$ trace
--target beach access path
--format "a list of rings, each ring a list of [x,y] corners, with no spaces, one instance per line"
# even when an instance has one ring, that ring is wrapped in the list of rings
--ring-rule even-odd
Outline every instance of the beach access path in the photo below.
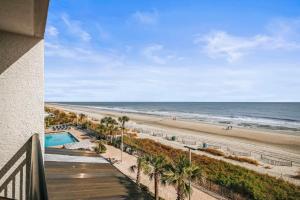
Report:
[[[129,177],[133,180],[137,179],[136,178],[136,172],[132,172],[129,168],[133,165],[136,165],[137,158],[124,152],[123,155],[123,162],[118,162],[113,165],[120,170],[123,173]],[[172,200],[176,199],[176,191],[174,187],[169,185],[165,185],[165,186],[160,184],[159,189],[159,196],[165,199],[166,200]],[[191,196],[191,200],[197,200],[201,199],[210,200],[215,200],[216,198],[194,187],[192,188],[193,192]],[[106,153],[102,154],[101,155],[106,158],[113,158],[117,160],[120,160],[120,149],[118,149],[112,146],[108,145],[106,145],[107,149]],[[141,173],[141,184],[146,185],[153,194],[154,191],[154,180],[150,181],[148,176]]]

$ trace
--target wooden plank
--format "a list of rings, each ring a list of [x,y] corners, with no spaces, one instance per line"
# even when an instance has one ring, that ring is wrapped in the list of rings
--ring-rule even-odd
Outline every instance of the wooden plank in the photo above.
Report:
[[[98,157],[100,156],[94,152],[88,151],[72,150],[66,149],[50,148],[46,148],[45,151],[46,154],[57,154],[64,155],[77,156]]]
[[[83,163],[61,162],[46,161],[45,164],[46,177],[49,199],[59,200],[78,199],[93,199],[106,200],[137,199],[135,200],[154,199],[148,194],[141,191],[136,184],[110,164],[96,163]],[[99,156],[96,154],[70,150],[52,149],[51,150],[47,149],[45,153],[50,153],[66,155],[81,156]]]

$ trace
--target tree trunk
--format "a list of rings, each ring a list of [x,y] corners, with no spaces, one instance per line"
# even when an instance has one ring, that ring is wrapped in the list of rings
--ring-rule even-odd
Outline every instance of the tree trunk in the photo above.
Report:
[[[159,177],[157,173],[155,171],[154,180],[154,185],[155,189],[154,187],[155,191],[155,200],[159,200],[159,193],[158,189],[159,183]]]
[[[176,191],[177,192],[177,196],[176,200],[180,200],[180,190],[178,185]]]
[[[140,185],[140,176],[141,168],[141,164],[139,163],[137,167],[137,173],[136,182],[139,187]]]
[[[113,143],[113,137],[112,132],[110,132],[111,144]]]
[[[184,200],[184,196],[180,185],[178,185],[177,188],[177,196],[176,200]]]

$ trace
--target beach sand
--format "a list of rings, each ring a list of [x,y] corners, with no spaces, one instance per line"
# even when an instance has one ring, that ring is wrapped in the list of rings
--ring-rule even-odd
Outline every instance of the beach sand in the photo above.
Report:
[[[123,115],[127,115],[131,120],[136,122],[142,124],[163,128],[167,128],[172,129],[178,131],[182,131],[197,135],[202,134],[217,136],[221,136],[220,138],[240,139],[238,141],[248,142],[252,142],[255,144],[261,144],[268,145],[281,148],[281,149],[299,154],[300,154],[300,136],[291,135],[289,134],[273,133],[269,131],[253,129],[241,128],[234,127],[232,130],[225,130],[226,126],[210,124],[192,121],[174,120],[170,117],[171,118],[153,116],[120,112],[116,112],[83,107],[78,106],[60,105],[55,105],[55,107],[63,109],[68,109],[76,112],[82,112],[92,117],[98,117],[95,115],[118,117]]]
[[[129,125],[152,130],[161,129],[171,135],[197,141],[197,145],[203,142],[219,146],[221,146],[223,150],[228,148],[241,151],[251,152],[252,158],[259,160],[261,155],[269,155],[277,159],[286,159],[293,162],[293,167],[268,165],[264,163],[260,162],[261,165],[257,166],[221,158],[222,160],[254,170],[262,173],[266,173],[277,177],[281,177],[289,181],[299,185],[300,181],[290,177],[296,174],[300,167],[300,137],[293,135],[277,133],[273,133],[269,131],[234,127],[232,130],[225,130],[225,126],[203,123],[194,121],[174,120],[171,118],[154,116],[102,110],[89,107],[52,104],[47,104],[47,106],[53,107],[67,111],[86,114],[91,119],[100,119],[105,116],[119,117],[117,116],[127,115],[130,119]],[[148,134],[140,134],[139,136],[153,139],[164,144],[178,148],[183,148],[183,144],[181,144],[169,141],[161,137],[154,137]],[[201,152],[196,153],[201,154],[216,158],[214,156]],[[272,169],[266,169],[265,166],[270,166]]]

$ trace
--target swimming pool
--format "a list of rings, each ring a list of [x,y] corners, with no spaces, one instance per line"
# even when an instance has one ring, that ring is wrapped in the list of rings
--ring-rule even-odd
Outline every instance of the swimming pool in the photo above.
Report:
[[[73,135],[68,132],[59,132],[61,133],[49,134],[45,134],[45,147],[48,147],[62,145],[70,143],[78,142],[78,141]]]

